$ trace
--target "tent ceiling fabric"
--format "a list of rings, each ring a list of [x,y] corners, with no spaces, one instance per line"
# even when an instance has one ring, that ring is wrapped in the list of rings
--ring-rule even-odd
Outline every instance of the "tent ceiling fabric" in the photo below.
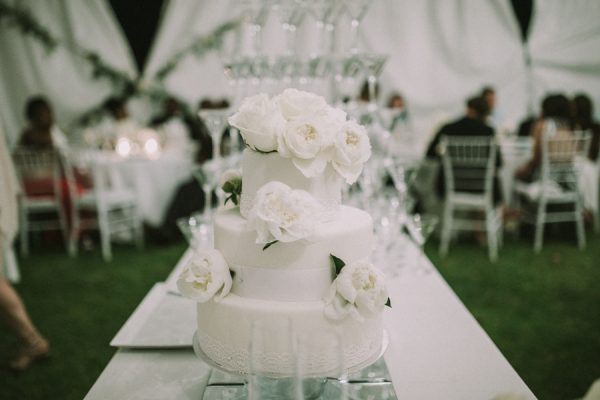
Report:
[[[423,1],[401,0],[375,0],[363,23],[361,43],[367,48],[391,55],[382,76],[383,95],[395,90],[403,93],[425,141],[436,123],[443,117],[452,117],[462,111],[464,100],[486,84],[493,84],[498,90],[499,113],[514,124],[527,113],[529,85],[520,28],[509,0],[474,1],[470,0]],[[0,24],[0,111],[10,143],[14,143],[23,125],[22,108],[27,97],[41,92],[53,101],[61,124],[66,125],[79,113],[96,104],[110,93],[109,84],[92,80],[85,62],[60,50],[48,55],[37,43],[6,24]],[[600,109],[600,3],[596,0],[569,2],[558,0],[535,1],[527,45],[532,60],[531,81],[535,106],[547,91],[565,91],[568,95],[580,90],[589,93]],[[80,2],[21,0],[17,4],[32,11],[38,20],[62,38],[67,38],[99,52],[105,61],[135,76],[136,66],[130,50],[107,0],[92,0]],[[236,17],[235,1],[169,0],[166,5],[143,72],[144,79],[149,80],[177,51],[190,43],[196,35],[210,32],[221,23]],[[191,56],[186,58],[166,81],[167,90],[193,104],[205,96],[222,97],[231,91],[222,73],[217,52],[199,60]],[[272,54],[280,48],[283,36],[277,22],[269,20],[266,28],[265,50]],[[307,54],[315,49],[315,32],[307,23],[299,31],[300,51]]]

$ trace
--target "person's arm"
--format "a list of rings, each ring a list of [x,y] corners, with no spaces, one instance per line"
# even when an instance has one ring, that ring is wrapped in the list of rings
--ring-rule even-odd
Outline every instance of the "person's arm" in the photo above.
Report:
[[[592,136],[589,150],[588,157],[591,161],[597,161],[598,156],[600,151],[600,125],[593,123],[591,131]]]
[[[544,126],[543,120],[538,120],[534,125],[532,131],[533,143],[532,154],[532,158],[525,164],[516,170],[515,176],[519,179],[524,180],[530,180],[539,164],[541,159],[542,143],[542,138]]]
[[[439,144],[443,135],[446,133],[445,128],[444,126],[441,130],[437,132],[434,138],[429,145],[427,150],[426,153],[426,157],[429,158],[439,158],[440,155],[438,151]]]

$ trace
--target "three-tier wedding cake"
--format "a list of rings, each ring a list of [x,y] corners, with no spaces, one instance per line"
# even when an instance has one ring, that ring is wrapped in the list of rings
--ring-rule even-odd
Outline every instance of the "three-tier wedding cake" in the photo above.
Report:
[[[365,128],[348,119],[343,111],[330,107],[321,96],[288,88],[273,99],[264,93],[246,98],[228,123],[239,130],[247,146],[243,153],[241,171],[228,171],[222,178],[222,187],[228,196],[226,202],[238,207],[223,207],[217,212],[214,222],[214,249],[196,252],[179,277],[178,286],[182,294],[197,301],[197,341],[204,354],[226,370],[247,373],[252,329],[258,323],[263,330],[272,330],[272,340],[263,350],[269,374],[287,374],[289,355],[280,343],[282,320],[290,321],[294,331],[308,333],[315,343],[309,369],[312,374],[327,373],[333,361],[323,357],[328,341],[319,342],[320,334],[336,329],[341,333],[344,364],[348,369],[370,363],[380,355],[382,341],[382,309],[389,301],[382,273],[368,262],[373,244],[372,219],[365,211],[341,205],[341,185],[355,182],[372,151]]]

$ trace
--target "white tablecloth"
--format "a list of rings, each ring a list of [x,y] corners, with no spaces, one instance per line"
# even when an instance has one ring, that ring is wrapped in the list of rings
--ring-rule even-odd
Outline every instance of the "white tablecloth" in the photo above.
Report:
[[[191,179],[193,165],[192,160],[165,155],[155,160],[143,159],[130,159],[119,162],[115,162],[114,167],[120,171],[126,183],[132,187],[136,194],[138,206],[145,222],[156,227],[161,224],[164,216],[179,185]]]
[[[430,263],[426,261],[429,272],[424,274],[406,273],[389,281],[388,285],[393,308],[385,311],[384,322],[391,341],[384,356],[399,399],[447,399],[473,400],[491,399],[498,395],[509,393],[518,394],[527,399],[535,399],[534,395]],[[209,367],[198,359],[191,349],[167,350],[135,350],[119,349],[86,396],[85,400],[106,399],[200,399],[208,378]],[[177,273],[172,273],[169,280],[176,278]]]
[[[123,186],[132,190],[136,197],[138,206],[143,219],[148,224],[154,226],[160,225],[178,187],[185,182],[192,179],[193,161],[189,155],[178,152],[163,153],[156,160],[143,157],[120,157],[116,153],[92,150],[77,150],[72,153],[72,163],[80,167],[88,167],[93,162],[100,162],[111,170],[110,174],[111,186]]]

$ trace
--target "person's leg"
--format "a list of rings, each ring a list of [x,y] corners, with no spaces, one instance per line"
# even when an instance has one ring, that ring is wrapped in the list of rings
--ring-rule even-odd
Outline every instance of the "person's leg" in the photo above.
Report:
[[[32,362],[48,353],[49,345],[47,341],[42,337],[33,324],[30,319],[23,303],[11,284],[4,278],[0,277],[0,316],[14,333],[22,344],[22,348],[10,364],[12,368],[21,370],[27,368]]]

